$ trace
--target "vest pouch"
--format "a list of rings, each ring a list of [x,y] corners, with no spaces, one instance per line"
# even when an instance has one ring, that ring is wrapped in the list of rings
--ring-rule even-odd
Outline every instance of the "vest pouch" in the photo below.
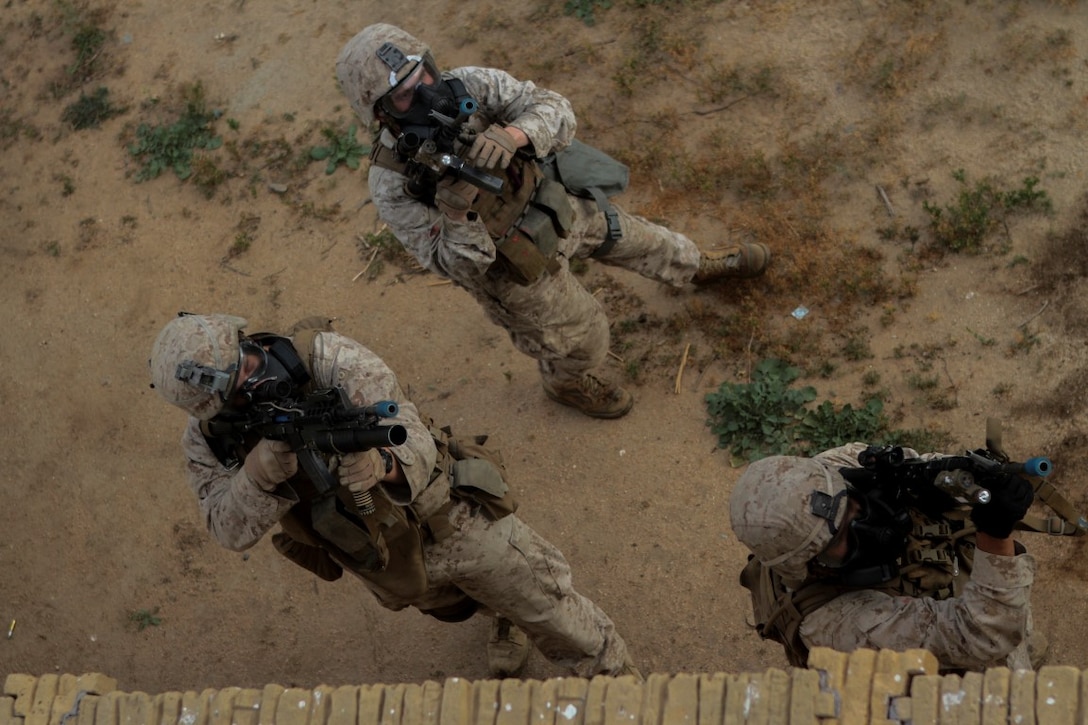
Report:
[[[568,236],[573,225],[573,219],[574,213],[565,189],[561,183],[545,178],[541,182],[532,200],[532,205],[544,211],[550,218],[558,236],[564,239]]]
[[[308,570],[325,581],[336,581],[342,576],[343,570],[332,558],[327,551],[319,547],[305,544],[294,539],[288,534],[284,532],[278,532],[272,536],[272,543],[276,551],[294,563]]]
[[[517,505],[501,472],[491,461],[481,458],[466,458],[454,461],[451,471],[452,475],[451,492],[456,497],[469,500],[481,506],[491,520],[497,520],[515,512]]]
[[[495,243],[499,256],[505,261],[507,270],[515,282],[524,286],[537,281],[546,272],[555,273],[560,267],[555,258],[558,248],[558,237],[550,216],[533,205],[528,205],[520,222],[500,241]]]
[[[551,262],[558,252],[558,235],[551,215],[534,204],[526,208],[524,215],[517,225],[521,231],[528,235],[546,261]]]
[[[327,496],[313,502],[311,509],[312,527],[320,536],[349,557],[362,570],[368,572],[383,570],[389,560],[389,552],[380,533],[373,537],[359,524],[342,511],[343,504],[332,496]]]

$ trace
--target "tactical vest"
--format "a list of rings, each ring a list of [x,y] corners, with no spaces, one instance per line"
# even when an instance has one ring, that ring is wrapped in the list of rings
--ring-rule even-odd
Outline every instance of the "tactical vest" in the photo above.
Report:
[[[975,550],[974,529],[965,512],[950,512],[946,518],[934,520],[915,510],[910,510],[913,526],[905,552],[898,560],[899,572],[894,579],[875,586],[854,587],[830,580],[810,576],[797,590],[787,589],[779,575],[770,568],[764,566],[751,554],[740,576],[740,583],[751,592],[756,631],[763,638],[782,643],[790,664],[799,667],[807,666],[808,649],[800,637],[800,626],[806,616],[843,594],[864,589],[884,592],[892,596],[927,597],[940,600],[959,595],[970,576]]]
[[[504,172],[504,181],[501,194],[480,194],[471,209],[485,226],[496,247],[498,258],[491,273],[506,275],[519,284],[528,285],[539,279],[545,272],[554,273],[560,268],[557,258],[559,238],[565,238],[569,233],[573,219],[573,210],[561,183],[545,178],[538,161],[516,154]],[[411,162],[400,157],[395,150],[384,145],[380,137],[374,141],[370,157],[371,163],[408,176]],[[420,201],[434,207],[432,188],[425,194],[411,194]]]
[[[486,435],[472,438],[454,437],[449,428],[436,428],[429,419],[424,417],[439,452],[427,486],[410,506],[395,505],[377,486],[371,491],[375,512],[362,516],[346,487],[337,487],[333,495],[317,496],[317,489],[301,469],[285,483],[300,499],[280,520],[282,531],[273,535],[272,544],[278,552],[326,581],[337,580],[345,567],[372,584],[376,594],[387,593],[402,602],[416,599],[429,589],[423,551],[424,543],[440,541],[452,533],[447,514],[455,501],[468,500],[493,520],[514,512],[518,508],[507,483],[501,452],[485,446]],[[312,379],[312,354],[315,334],[333,329],[328,318],[310,317],[295,324],[287,334],[296,350],[308,351],[301,359],[307,375]],[[256,439],[242,441],[238,450],[226,450],[223,441],[210,437],[202,424],[208,444],[222,462],[241,462],[257,443]],[[447,621],[459,621],[474,614],[477,604],[466,595],[462,602],[428,614]],[[326,456],[326,466],[335,469],[334,456]]]

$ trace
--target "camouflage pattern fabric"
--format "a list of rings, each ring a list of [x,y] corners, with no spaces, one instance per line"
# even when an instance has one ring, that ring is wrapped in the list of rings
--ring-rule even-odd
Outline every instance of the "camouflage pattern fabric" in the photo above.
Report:
[[[483,307],[492,321],[507,330],[517,349],[539,361],[543,377],[556,381],[575,379],[603,363],[609,346],[608,320],[600,303],[575,279],[569,269],[569,259],[590,256],[605,240],[605,220],[593,201],[569,195],[575,214],[570,236],[560,240],[559,271],[525,287],[504,276],[488,273],[496,259],[496,247],[481,221],[456,222],[404,192],[404,175],[372,164],[369,174],[369,189],[380,216],[406,248],[424,267],[466,289]],[[480,106],[470,123],[478,132],[497,121],[524,130],[539,157],[569,146],[577,125],[570,102],[559,94],[518,79],[499,69],[467,67],[453,70],[445,76],[459,78]],[[676,287],[691,281],[698,267],[700,251],[691,239],[618,208],[624,237],[605,255],[596,259]],[[378,140],[392,149],[395,140],[387,129]]]
[[[938,601],[930,598],[895,597],[871,590],[848,593],[833,600],[805,618],[800,629],[802,639],[809,648],[825,646],[848,652],[860,648],[904,650],[914,648],[926,648],[939,659],[942,668],[980,671],[989,667],[1007,666],[1013,669],[1031,669],[1027,644],[1033,628],[1030,603],[1030,596],[1036,565],[1034,558],[1028,553],[1006,558],[976,550],[971,576],[961,596]],[[831,466],[857,466],[857,454],[867,446],[863,443],[853,443],[818,454],[814,458]],[[903,449],[906,457],[928,460],[942,456],[936,453],[919,454],[911,449]]]
[[[850,591],[809,613],[801,624],[800,635],[807,648],[828,647],[847,653],[861,648],[903,650],[922,648],[934,653],[943,668],[981,670],[990,667],[1031,668],[1027,642],[1033,631],[1030,602],[1031,586],[1035,578],[1035,557],[1026,554],[999,556],[975,550],[973,570],[960,596],[942,600],[906,597],[873,590]],[[857,467],[857,455],[865,449],[866,443],[849,443],[806,459],[776,457],[749,467],[759,479],[759,490],[766,486],[767,496],[747,501],[745,509],[732,508],[737,535],[766,555],[795,549],[804,552],[800,558],[812,558],[830,539],[824,521],[807,512],[807,496],[800,506],[782,506],[783,493],[790,485],[791,471],[804,471],[819,463],[832,476],[832,493],[843,484],[838,467]],[[820,537],[809,537],[810,544],[795,543],[815,520]],[[937,452],[920,455],[910,448],[903,448],[906,458],[941,458]],[[809,476],[803,489],[810,489],[824,477]],[[793,490],[786,500],[799,500],[798,491]],[[796,567],[790,570],[792,577],[801,576]],[[788,524],[792,531],[779,530]]]
[[[609,617],[596,605],[573,589],[569,566],[560,552],[514,515],[492,522],[463,502],[452,506],[448,515],[454,533],[438,544],[428,541],[423,548],[430,589],[415,601],[400,601],[363,580],[384,606],[396,610],[411,606],[429,610],[458,602],[466,593],[492,612],[506,617],[524,630],[546,657],[581,677],[620,672],[626,656],[626,646]],[[436,484],[430,480],[438,456],[435,444],[415,405],[406,398],[394,374],[378,356],[360,344],[337,333],[322,332],[315,335],[310,367],[316,388],[342,385],[355,406],[393,399],[400,407],[398,417],[389,420],[407,427],[408,441],[392,450],[406,476],[407,485],[380,484],[377,490],[395,503],[406,506],[421,501]],[[298,500],[265,492],[250,481],[242,468],[229,471],[217,460],[199,430],[199,421],[190,417],[182,439],[190,486],[196,495],[208,529],[221,545],[236,552],[254,546]]]

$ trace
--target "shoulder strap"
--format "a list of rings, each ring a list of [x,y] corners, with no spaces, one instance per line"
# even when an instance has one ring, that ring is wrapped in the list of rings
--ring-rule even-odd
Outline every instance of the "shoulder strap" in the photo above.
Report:
[[[316,335],[321,332],[333,332],[333,319],[325,316],[310,316],[300,320],[289,328],[287,335],[291,340],[311,380],[313,379],[313,348]]]
[[[1063,535],[1080,536],[1088,533],[1088,520],[1081,516],[1067,498],[1052,484],[1044,478],[1038,477],[1031,480],[1036,496],[1058,515],[1046,517],[1035,515],[1025,516],[1017,528],[1055,535]]]
[[[782,583],[781,578],[769,568],[764,566],[753,556],[749,556],[748,562],[741,574],[740,582],[752,594],[755,628],[761,637],[776,641],[783,645],[787,658],[792,666],[806,667],[809,650],[802,640],[799,632],[802,621],[809,614],[847,591],[846,587],[820,582],[812,582],[791,593]]]

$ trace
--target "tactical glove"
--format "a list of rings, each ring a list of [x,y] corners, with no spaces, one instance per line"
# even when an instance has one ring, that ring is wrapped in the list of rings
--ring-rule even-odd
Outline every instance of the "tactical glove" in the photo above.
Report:
[[[484,132],[477,135],[466,156],[466,161],[480,168],[494,169],[501,170],[507,167],[517,149],[517,142],[505,128],[497,124],[492,124]]]
[[[436,189],[435,198],[436,207],[452,219],[461,220],[465,219],[468,212],[478,193],[478,189],[468,181],[459,181],[449,177],[439,182]]]
[[[1023,519],[1032,504],[1034,497],[1034,490],[1029,481],[1011,474],[991,489],[991,501],[985,504],[974,506],[971,513],[971,519],[978,531],[1000,539],[1009,538],[1016,523]]]
[[[278,484],[286,480],[295,474],[298,466],[297,457],[287,442],[261,439],[258,443],[247,455],[243,467],[249,479],[261,489],[270,492],[276,488]]]
[[[352,491],[366,491],[374,487],[386,474],[386,464],[378,448],[372,448],[365,451],[354,453],[349,453],[342,456],[338,473],[341,484],[347,487]]]

